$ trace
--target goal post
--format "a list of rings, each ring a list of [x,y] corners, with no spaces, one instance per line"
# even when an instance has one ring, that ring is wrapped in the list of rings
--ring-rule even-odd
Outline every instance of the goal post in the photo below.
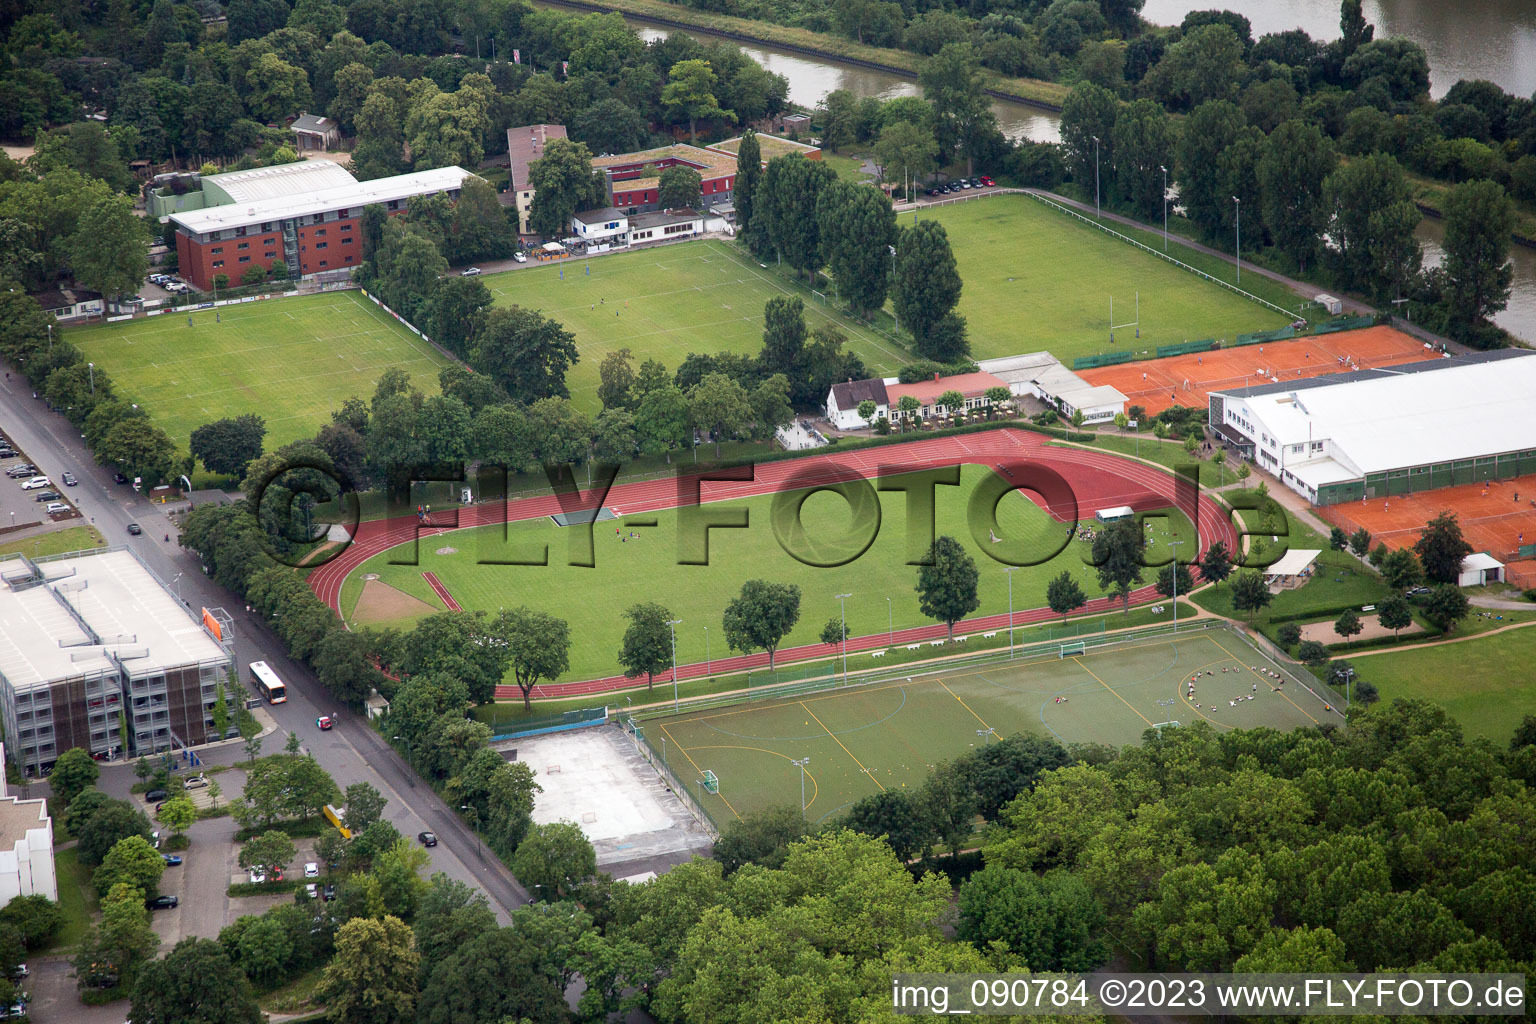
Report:
[[[1082,640],[1059,644],[1059,656],[1062,660],[1070,656],[1081,655],[1086,654],[1086,642]]]

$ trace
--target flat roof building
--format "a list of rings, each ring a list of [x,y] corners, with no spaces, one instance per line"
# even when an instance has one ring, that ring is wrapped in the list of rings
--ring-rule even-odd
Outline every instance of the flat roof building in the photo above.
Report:
[[[46,799],[22,799],[10,794],[4,773],[0,770],[0,906],[21,895],[42,895],[54,901],[58,900],[57,878],[55,869],[51,821]],[[0,743],[0,763],[4,762],[4,745]]]
[[[1069,419],[1080,410],[1086,423],[1110,421],[1126,407],[1126,396],[1113,387],[1106,385],[1093,386],[1046,351],[982,360],[978,368],[1002,379],[1014,395],[1033,395],[1056,409]]]
[[[332,172],[307,176],[246,177],[235,183],[220,183],[211,187],[253,197],[171,214],[168,219],[176,228],[178,264],[183,277],[200,289],[209,290],[216,275],[225,274],[236,285],[253,264],[269,272],[274,261],[281,260],[290,278],[297,279],[335,271],[347,271],[361,264],[360,220],[363,207],[379,204],[391,213],[403,213],[413,197],[442,194],[456,200],[464,182],[475,175],[455,166],[359,182],[332,162],[312,161],[310,165],[334,168],[344,180]],[[322,188],[290,187],[307,182],[328,182]],[[205,194],[217,179],[204,179]],[[275,172],[294,165],[260,169]]]
[[[543,156],[548,142],[568,138],[565,126],[557,124],[534,124],[507,129],[509,164],[509,188],[518,212],[520,234],[529,234],[528,219],[535,190],[530,181],[530,165]]]
[[[212,737],[212,709],[217,685],[225,680],[232,661],[226,642],[190,612],[129,549],[104,550],[33,560],[16,554],[0,560],[0,715],[11,756],[26,775],[51,765],[64,750],[77,746],[101,756],[142,754],[203,743]],[[120,720],[127,714],[129,750],[121,751]]]
[[[1251,452],[1256,464],[1314,503],[1323,505],[1536,473],[1536,418],[1531,415],[1536,379],[1536,353],[1511,349],[1210,393],[1208,422],[1225,443]]]
[[[737,166],[736,156],[732,153],[680,144],[645,151],[594,158],[592,166],[607,177],[609,205],[632,215],[660,209],[659,176],[661,171],[673,166],[691,167],[700,173],[702,202],[706,206],[731,202]]]

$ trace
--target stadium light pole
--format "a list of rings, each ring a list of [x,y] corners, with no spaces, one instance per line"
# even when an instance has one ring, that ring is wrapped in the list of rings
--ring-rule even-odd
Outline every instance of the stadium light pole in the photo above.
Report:
[[[888,249],[891,259],[891,275],[893,282],[895,275],[895,260],[897,253],[895,245],[888,245]],[[899,315],[896,314],[893,306],[893,317],[898,333],[900,329],[899,320]]]
[[[1167,168],[1163,165],[1159,165],[1163,175],[1163,189],[1162,193],[1163,209],[1163,239],[1165,252],[1167,251],[1168,241],[1167,200]]]
[[[1234,195],[1232,198],[1235,205],[1235,249],[1234,253],[1236,270],[1236,282],[1240,284],[1241,267],[1240,262],[1240,210],[1241,212],[1240,199]]]
[[[1351,694],[1352,696],[1352,681],[1355,674],[1353,668],[1346,669],[1346,708],[1352,704]]]
[[[893,643],[893,613],[891,599],[888,595],[886,598],[888,605],[888,643]]]
[[[90,392],[93,397],[94,395],[94,363],[89,361],[88,366],[90,385]]]
[[[676,713],[679,706],[676,651],[675,626],[683,620],[670,620],[667,622],[671,635],[672,659],[672,674],[674,686],[674,712]]]
[[[1177,551],[1175,550],[1172,565],[1172,570],[1173,632],[1177,633],[1177,573],[1178,567]],[[1176,549],[1184,544],[1183,540],[1170,541],[1170,547]]]
[[[804,818],[806,809],[805,796],[805,786],[806,766],[808,765],[810,758],[806,757],[799,759],[792,759],[792,763],[800,769],[801,779],[802,818]]]
[[[981,729],[977,729],[975,733],[983,739],[984,747],[988,745],[990,737],[995,733],[995,728],[991,727]]]
[[[708,626],[704,625],[704,632],[706,643],[706,676],[712,675],[711,661],[709,653],[709,635]]]
[[[842,648],[843,672],[843,679],[845,686],[847,683],[847,661],[846,638],[846,620],[845,599],[852,596],[851,592],[850,593],[835,595],[840,602],[841,630],[840,637]]]
[[[1014,658],[1014,623],[1013,604],[1012,575],[1019,567],[1015,566],[1002,569],[1007,575],[1009,599],[1009,631],[1010,659]]]
[[[1100,139],[1096,136],[1091,136],[1095,144],[1095,209],[1096,219],[1100,217],[1100,189],[1099,166],[1099,155]]]

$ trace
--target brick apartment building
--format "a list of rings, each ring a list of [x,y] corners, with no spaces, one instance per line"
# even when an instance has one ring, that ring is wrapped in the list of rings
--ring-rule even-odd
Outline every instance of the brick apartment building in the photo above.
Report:
[[[730,203],[738,162],[733,153],[681,144],[646,151],[593,158],[593,169],[607,176],[609,205],[630,215],[659,210],[659,172],[669,167],[684,166],[697,170],[701,177],[702,204],[704,208]]]
[[[507,132],[509,161],[509,190],[518,213],[519,233],[525,235],[530,234],[528,221],[535,191],[530,180],[530,165],[544,155],[545,148],[550,141],[567,138],[566,126],[555,124],[538,124],[511,128]]]
[[[215,275],[223,273],[236,285],[252,264],[269,270],[274,260],[283,260],[292,279],[355,268],[361,261],[360,217],[365,206],[379,204],[392,213],[403,213],[412,197],[443,193],[456,200],[470,172],[453,166],[246,202],[239,202],[169,214],[169,221],[176,226],[176,248],[181,276],[200,290],[211,290]]]

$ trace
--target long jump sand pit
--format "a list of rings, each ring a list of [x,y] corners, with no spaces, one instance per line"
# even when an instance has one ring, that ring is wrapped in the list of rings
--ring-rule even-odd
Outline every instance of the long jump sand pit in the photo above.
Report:
[[[1218,349],[1202,353],[1141,360],[1076,372],[1092,385],[1111,385],[1127,396],[1129,404],[1142,405],[1151,416],[1176,404],[1190,408],[1205,408],[1210,392],[1371,368],[1389,366],[1439,357],[1421,342],[1407,334],[1384,325],[1256,345]]]
[[[374,578],[365,580],[361,594],[353,612],[353,621],[364,624],[379,624],[413,619],[441,610],[378,579]]]
[[[596,850],[599,866],[643,860],[661,855],[706,849],[712,844],[708,834],[661,781],[656,771],[635,751],[634,742],[621,730],[612,726],[595,726],[581,729],[513,739],[492,745],[504,754],[515,749],[517,760],[529,764],[542,791],[536,794],[532,818],[538,825],[567,820],[578,825]]]

